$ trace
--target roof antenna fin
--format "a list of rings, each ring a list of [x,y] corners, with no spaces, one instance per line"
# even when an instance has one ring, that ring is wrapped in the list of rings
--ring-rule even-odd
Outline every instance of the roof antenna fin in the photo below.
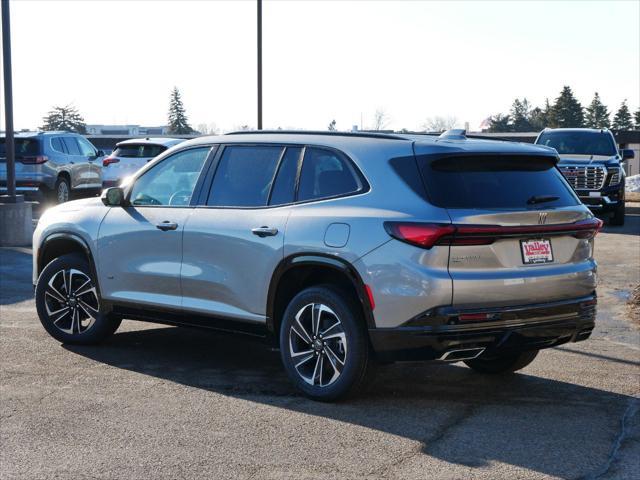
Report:
[[[441,134],[438,138],[440,139],[453,140],[467,140],[466,133],[466,129],[449,129]]]

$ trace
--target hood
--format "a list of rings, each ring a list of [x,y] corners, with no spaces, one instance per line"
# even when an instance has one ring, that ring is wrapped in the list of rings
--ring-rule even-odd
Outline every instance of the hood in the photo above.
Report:
[[[67,202],[57,205],[46,210],[47,214],[64,213],[72,212],[94,207],[99,207],[104,208],[101,198],[97,197],[92,197],[90,198],[80,199]]]
[[[611,156],[601,155],[588,155],[566,154],[562,154],[558,165],[576,165],[580,166],[591,165],[619,165],[620,160],[618,155]]]

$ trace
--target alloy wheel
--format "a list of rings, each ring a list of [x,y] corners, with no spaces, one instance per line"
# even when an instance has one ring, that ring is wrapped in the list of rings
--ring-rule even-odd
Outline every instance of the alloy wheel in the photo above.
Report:
[[[329,307],[320,303],[310,303],[301,308],[295,315],[295,322],[291,325],[289,333],[289,353],[298,374],[307,384],[314,386],[325,387],[334,383],[344,370],[347,354],[347,341],[345,331],[337,314]]]
[[[93,326],[99,313],[99,303],[96,289],[91,279],[84,273],[75,269],[59,271],[52,276],[47,285],[44,295],[44,303],[49,319],[54,326],[63,332],[69,334],[82,334]]]
[[[67,183],[64,181],[60,181],[57,188],[57,199],[58,203],[64,203],[68,201],[69,199],[69,189]]]

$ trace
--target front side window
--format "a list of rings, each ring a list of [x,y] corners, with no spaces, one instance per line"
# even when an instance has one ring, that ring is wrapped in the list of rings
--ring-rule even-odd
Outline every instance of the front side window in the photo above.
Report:
[[[349,194],[354,193],[361,189],[361,184],[353,169],[343,157],[333,151],[312,147],[306,149],[299,184],[298,200],[303,201]]]
[[[207,205],[212,206],[241,207],[257,207],[266,206],[277,166],[283,150],[281,146],[245,146],[235,145],[225,147],[214,177]]]
[[[81,152],[82,155],[86,157],[95,157],[96,155],[96,150],[93,146],[93,145],[83,138],[76,138],[77,141],[79,145]]]
[[[136,180],[130,195],[130,201],[132,205],[141,206],[153,205],[158,206],[182,206],[189,205],[199,176],[209,151],[209,147],[203,147],[186,150],[176,153],[165,159],[153,167]]]

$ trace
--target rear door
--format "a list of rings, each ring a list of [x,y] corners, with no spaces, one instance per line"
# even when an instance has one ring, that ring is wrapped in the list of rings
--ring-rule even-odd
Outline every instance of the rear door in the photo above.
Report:
[[[229,319],[260,323],[265,323],[268,286],[276,266],[283,258],[285,228],[290,211],[289,205],[294,199],[295,180],[302,149],[298,147],[286,147],[274,145],[227,145],[218,155],[209,175],[210,191],[189,219],[184,231],[184,240],[182,274],[183,309],[210,315],[219,319]]]
[[[486,155],[420,156],[419,161],[431,201],[447,210],[456,229],[450,248],[449,270],[453,281],[453,305],[457,307],[483,307],[534,304],[589,295],[594,291],[596,282],[592,240],[599,224],[580,202],[555,166],[555,157],[484,154]]]

